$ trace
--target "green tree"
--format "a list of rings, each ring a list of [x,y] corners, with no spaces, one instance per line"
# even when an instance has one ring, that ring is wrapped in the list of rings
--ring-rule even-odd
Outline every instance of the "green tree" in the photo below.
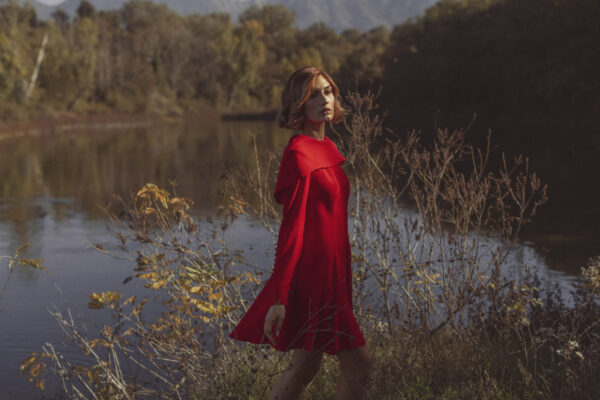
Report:
[[[122,81],[126,86],[126,96],[134,100],[136,110],[141,111],[154,108],[156,112],[165,107],[170,108],[174,106],[174,94],[169,82],[169,69],[173,62],[189,56],[185,50],[179,54],[175,54],[177,46],[177,33],[172,35],[171,31],[177,31],[184,22],[183,18],[170,10],[164,5],[159,5],[149,1],[127,2],[120,11],[120,23],[124,27],[121,60],[121,73]],[[174,56],[175,60],[170,59]]]
[[[242,13],[238,18],[241,23],[251,20],[255,20],[261,23],[264,28],[265,34],[275,41],[289,31],[295,21],[296,17],[296,12],[281,5],[265,5],[261,6],[253,5]]]
[[[388,29],[382,26],[373,29],[366,33],[362,34],[357,32],[347,31],[343,33],[342,38],[346,41],[353,44],[353,48],[350,54],[347,55],[340,67],[339,74],[339,86],[348,90],[354,90],[356,84],[358,90],[362,92],[369,87],[376,88],[383,83],[383,57],[389,45],[390,37],[390,33]]]
[[[192,15],[187,18],[187,25],[193,39],[191,43],[191,58],[185,69],[185,74],[188,78],[190,83],[183,91],[189,91],[186,95],[195,98],[203,98],[211,104],[216,104],[226,97],[221,77],[223,61],[223,54],[236,26],[231,22],[229,14],[219,13],[214,13],[209,15]]]
[[[41,67],[39,80],[40,86],[44,93],[44,98],[58,108],[70,110],[75,108],[82,100],[92,96],[95,88],[95,73],[97,62],[97,50],[99,30],[97,22],[90,18],[79,18],[70,25],[64,35],[61,28],[54,24],[49,25],[49,35],[50,39],[47,48],[45,60]]]
[[[26,77],[23,70],[20,66],[21,65],[19,53],[15,47],[11,37],[0,31],[0,100],[8,100],[21,97],[23,95],[24,87],[23,81]]]
[[[391,35],[390,44],[383,57],[386,88],[385,100],[394,103],[426,103],[447,109],[480,107],[520,111],[524,109],[542,111],[579,112],[600,109],[600,85],[596,78],[600,57],[582,57],[594,48],[600,37],[600,25],[596,22],[600,11],[600,3],[592,0],[582,0],[576,3],[565,0],[541,0],[534,2],[521,2],[513,0],[442,0],[432,7],[420,18],[395,27]]]
[[[76,11],[76,14],[78,18],[94,18],[96,13],[95,8],[90,2],[86,0],[82,0]]]
[[[315,48],[320,53],[323,64],[322,67],[329,75],[336,76],[341,65],[346,56],[350,53],[352,46],[346,42],[334,31],[323,22],[319,22],[312,25],[298,34],[298,46],[302,48]]]
[[[249,8],[239,16],[239,21],[243,24],[249,21],[257,21],[263,27],[260,39],[265,45],[265,62],[259,73],[260,75],[261,86],[255,90],[255,95],[264,106],[277,106],[280,100],[280,95],[286,80],[298,65],[290,61],[298,47],[296,41],[298,30],[294,25],[296,18],[295,12],[281,5],[265,5],[260,7],[255,5]]]
[[[35,10],[28,4],[20,6],[17,1],[10,0],[0,7],[0,100],[19,103],[25,99],[27,80],[33,70],[37,48],[42,39],[36,29],[36,23],[32,23],[35,18]]]
[[[64,31],[68,28],[70,18],[69,17],[67,13],[63,10],[59,8],[54,11],[51,16],[55,24],[59,27]]]
[[[265,64],[265,44],[259,39],[263,33],[263,26],[256,20],[244,21],[241,27],[236,27],[229,37],[225,36],[221,38],[221,72],[219,80],[225,91],[225,104],[230,110],[236,105],[243,107],[256,106],[256,102],[252,99],[253,91],[260,82],[259,75],[260,68]]]

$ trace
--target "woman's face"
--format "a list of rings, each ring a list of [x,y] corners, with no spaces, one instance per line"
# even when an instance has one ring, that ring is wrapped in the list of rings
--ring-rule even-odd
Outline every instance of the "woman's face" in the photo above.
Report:
[[[316,122],[327,121],[331,121],[333,117],[334,103],[334,95],[330,83],[321,75],[316,77],[312,91],[308,100],[304,103],[303,107],[304,117],[308,120]]]

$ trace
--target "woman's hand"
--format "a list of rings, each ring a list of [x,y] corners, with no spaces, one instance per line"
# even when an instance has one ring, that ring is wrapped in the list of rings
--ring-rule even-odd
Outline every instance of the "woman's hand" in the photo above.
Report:
[[[285,315],[285,305],[277,304],[273,304],[269,309],[266,315],[265,319],[264,328],[264,332],[267,337],[271,342],[271,343],[275,343],[272,330],[273,324],[277,325],[276,326],[277,335],[279,335],[279,332],[282,326]]]

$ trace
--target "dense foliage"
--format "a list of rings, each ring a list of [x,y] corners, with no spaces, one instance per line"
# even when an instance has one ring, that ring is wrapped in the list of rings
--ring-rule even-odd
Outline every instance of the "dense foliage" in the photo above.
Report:
[[[391,34],[390,45],[386,54],[384,79],[394,100],[401,104],[414,101],[433,103],[440,107],[451,108],[476,104],[515,110],[521,108],[529,110],[566,109],[570,112],[600,110],[600,84],[596,76],[600,61],[599,53],[600,26],[597,22],[600,15],[600,3],[594,0],[569,1],[565,0],[543,0],[529,1],[507,0],[441,0],[417,21],[397,26]]]
[[[232,110],[254,110],[276,107],[285,80],[293,70],[307,64],[326,69],[344,91],[354,89],[356,76],[360,78],[359,91],[384,82],[383,106],[426,104],[447,108],[467,107],[473,104],[504,108],[598,110],[600,85],[594,74],[599,68],[598,48],[600,4],[594,0],[543,0],[531,1],[501,0],[443,0],[427,10],[424,16],[395,27],[391,33],[383,26],[364,33],[350,29],[339,34],[323,23],[316,23],[305,29],[296,28],[296,13],[280,5],[253,6],[241,14],[238,21],[232,21],[228,14],[180,16],[165,6],[148,1],[130,1],[117,10],[98,11],[86,0],[82,1],[73,19],[59,9],[49,21],[39,21],[31,5],[21,5],[15,0],[5,0],[0,5],[0,117],[14,119],[34,112],[51,113],[55,111],[96,112],[110,111],[178,114],[201,104]],[[48,37],[48,45],[42,46],[44,34]]]

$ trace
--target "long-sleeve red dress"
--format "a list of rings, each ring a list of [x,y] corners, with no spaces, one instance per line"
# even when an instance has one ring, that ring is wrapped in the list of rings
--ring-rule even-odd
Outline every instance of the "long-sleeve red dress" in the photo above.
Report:
[[[352,293],[351,254],[348,232],[348,220],[347,207],[349,195],[349,181],[340,164],[346,160],[339,152],[335,144],[326,136],[323,141],[302,134],[297,134],[291,137],[283,154],[274,194],[276,201],[283,205],[283,217],[279,232],[274,265],[272,274],[249,309],[229,335],[232,338],[257,344],[270,344],[279,351],[301,348],[307,351],[323,351],[330,354],[335,354],[342,350],[359,347],[366,344],[353,312]],[[275,343],[271,343],[264,333],[264,324],[267,311],[276,301],[286,306],[285,316],[279,335],[275,335]]]

